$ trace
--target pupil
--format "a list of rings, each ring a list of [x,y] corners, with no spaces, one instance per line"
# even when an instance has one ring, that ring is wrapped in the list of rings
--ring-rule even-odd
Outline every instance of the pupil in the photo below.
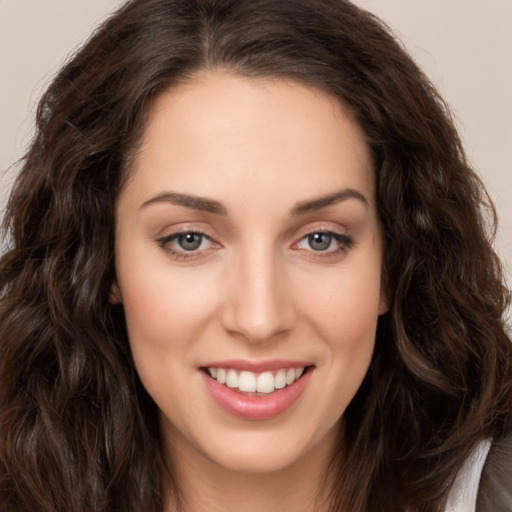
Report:
[[[331,243],[332,235],[325,233],[316,233],[308,236],[308,240],[311,248],[316,251],[320,251],[328,249]]]
[[[197,250],[201,246],[202,238],[200,234],[194,233],[185,233],[187,234],[179,235],[178,242],[181,248],[187,251]]]

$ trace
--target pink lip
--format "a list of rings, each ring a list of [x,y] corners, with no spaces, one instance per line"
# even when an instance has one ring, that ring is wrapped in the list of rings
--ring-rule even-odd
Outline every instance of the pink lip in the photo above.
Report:
[[[253,396],[242,394],[224,385],[219,383],[205,372],[201,371],[202,377],[211,396],[218,405],[227,412],[234,416],[248,420],[266,420],[277,416],[283,413],[291,407],[300,397],[306,388],[312,373],[312,368],[309,368],[298,380],[282,389],[274,391],[273,393],[263,396]],[[301,367],[295,362],[295,363],[277,367],[279,368],[294,367]],[[236,368],[230,364],[225,366],[216,363],[214,367],[223,367]],[[265,365],[265,371],[269,371],[275,369]],[[241,370],[249,368],[245,365]]]
[[[250,371],[256,373],[261,373],[265,371],[270,371],[289,368],[299,368],[312,365],[312,362],[308,361],[300,361],[279,359],[263,361],[253,361],[237,359],[209,362],[201,366],[205,368],[211,367],[216,368],[234,369],[240,371]]]

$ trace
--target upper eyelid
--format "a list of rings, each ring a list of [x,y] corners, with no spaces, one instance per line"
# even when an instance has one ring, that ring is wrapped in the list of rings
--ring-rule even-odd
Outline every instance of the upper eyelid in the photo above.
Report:
[[[205,229],[204,227],[184,226],[180,226],[178,227],[168,227],[164,229],[158,231],[162,234],[157,234],[155,238],[159,240],[164,239],[169,239],[180,235],[181,234],[196,233],[203,236],[213,240],[216,236],[211,229]]]
[[[298,230],[299,235],[296,235],[296,240],[300,240],[310,235],[317,233],[321,233],[332,234],[338,236],[350,238],[352,237],[344,230],[320,225],[321,226],[316,226],[309,228]]]
[[[154,239],[161,242],[175,238],[181,234],[196,233],[205,237],[211,241],[219,245],[225,245],[226,241],[230,246],[239,237],[232,230],[222,233],[224,229],[220,233],[208,223],[201,222],[199,226],[194,222],[183,222],[176,225],[170,225],[163,229],[159,230],[160,234],[155,234]],[[312,234],[319,233],[327,233],[352,240],[352,236],[346,225],[341,225],[337,222],[333,224],[331,221],[315,221],[302,226],[293,228],[283,233],[284,237],[289,239],[292,245]]]
[[[329,233],[333,234],[344,235],[344,233],[341,233],[340,230],[337,230],[333,228],[325,227],[316,227],[308,229],[304,232],[303,236],[307,236],[308,234],[323,233]]]
[[[352,243],[352,237],[346,234],[331,230],[326,230],[316,229],[318,230],[313,230],[306,233],[299,238],[298,237],[297,241],[293,243],[295,244],[314,234],[326,234],[331,235],[335,238],[340,238],[345,239],[346,243]]]
[[[167,235],[163,235],[158,237],[159,240],[164,239],[172,239],[181,235],[184,234],[194,233],[205,237],[211,240],[215,238],[204,230],[191,228],[179,228],[181,229],[172,232]],[[301,233],[295,240],[301,240],[306,237],[313,234],[320,233],[324,233],[349,238],[349,235],[346,234],[332,228],[312,228]]]
[[[160,243],[168,243],[177,239],[179,236],[189,234],[196,234],[201,236],[211,242],[216,243],[212,237],[206,233],[202,232],[202,231],[190,229],[191,230],[182,230],[171,233],[157,238]]]

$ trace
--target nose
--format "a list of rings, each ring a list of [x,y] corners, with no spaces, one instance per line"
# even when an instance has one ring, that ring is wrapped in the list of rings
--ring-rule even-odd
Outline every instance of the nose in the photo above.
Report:
[[[257,249],[254,245],[236,258],[224,284],[225,298],[223,306],[222,321],[224,329],[233,335],[244,338],[247,342],[259,344],[274,340],[278,336],[290,331],[295,325],[296,317],[291,290],[287,283],[282,261],[272,248],[261,247]]]

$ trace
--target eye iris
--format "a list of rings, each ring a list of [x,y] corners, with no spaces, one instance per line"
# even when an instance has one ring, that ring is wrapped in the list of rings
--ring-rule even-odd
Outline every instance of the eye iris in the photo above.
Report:
[[[202,235],[195,233],[187,233],[179,236],[178,241],[179,246],[184,250],[189,251],[197,250],[200,246],[202,241]]]
[[[322,251],[328,249],[331,244],[332,239],[332,235],[327,233],[315,233],[308,236],[308,242],[311,248],[316,251]]]

